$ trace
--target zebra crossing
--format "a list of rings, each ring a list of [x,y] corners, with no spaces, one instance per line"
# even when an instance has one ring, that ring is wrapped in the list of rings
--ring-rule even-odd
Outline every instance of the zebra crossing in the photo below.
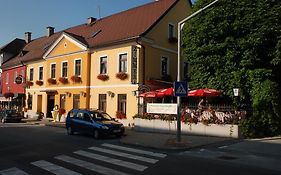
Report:
[[[88,148],[75,151],[66,155],[57,155],[50,159],[46,160],[39,160],[31,162],[25,168],[29,169],[29,172],[21,168],[16,167],[0,170],[0,175],[28,175],[32,174],[30,170],[38,168],[42,171],[52,174],[61,175],[82,175],[81,169],[105,175],[127,175],[140,173],[144,171],[157,162],[167,156],[166,154],[153,152],[129,147],[112,144],[105,143],[98,146],[93,146]],[[80,171],[75,168],[80,167]]]

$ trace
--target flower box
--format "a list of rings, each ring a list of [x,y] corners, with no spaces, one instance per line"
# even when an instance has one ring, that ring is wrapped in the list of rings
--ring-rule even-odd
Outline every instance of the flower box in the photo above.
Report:
[[[99,74],[97,77],[99,80],[106,81],[109,79],[109,76],[105,74]]]
[[[26,81],[26,85],[29,86],[33,86],[33,82],[31,81]]]
[[[35,83],[40,86],[44,85],[43,84],[43,81],[39,80],[38,79]]]
[[[119,119],[126,119],[126,115],[122,112],[121,111],[117,111],[116,114],[116,118]]]
[[[56,79],[50,78],[48,80],[49,85],[50,84],[56,84]]]
[[[120,72],[116,74],[116,78],[121,79],[119,80],[124,80],[128,78],[128,74],[124,72]]]
[[[64,77],[60,77],[59,80],[61,83],[66,84],[68,83],[68,79]]]
[[[78,82],[76,83],[81,82],[81,77],[77,76],[78,75],[73,75],[72,77],[71,75],[71,80],[74,82]]]
[[[14,93],[10,92],[5,93],[3,94],[5,98],[7,98],[14,97]]]

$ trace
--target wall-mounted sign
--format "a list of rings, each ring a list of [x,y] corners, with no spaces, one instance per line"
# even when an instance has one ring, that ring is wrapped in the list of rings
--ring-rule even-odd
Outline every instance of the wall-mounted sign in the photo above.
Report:
[[[137,48],[136,46],[132,46],[131,61],[131,82],[132,84],[136,84],[137,82]]]
[[[171,104],[167,103],[169,104],[161,103],[148,103],[147,106],[147,113],[160,114],[177,114],[177,104]]]
[[[15,83],[17,84],[21,84],[23,81],[23,77],[21,76],[19,76],[15,78]]]

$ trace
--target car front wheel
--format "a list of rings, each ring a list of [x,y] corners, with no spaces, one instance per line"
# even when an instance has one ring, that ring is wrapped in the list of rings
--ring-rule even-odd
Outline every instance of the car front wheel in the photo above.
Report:
[[[67,130],[67,134],[69,135],[73,135],[74,133],[73,129],[71,128],[73,127],[68,127]]]

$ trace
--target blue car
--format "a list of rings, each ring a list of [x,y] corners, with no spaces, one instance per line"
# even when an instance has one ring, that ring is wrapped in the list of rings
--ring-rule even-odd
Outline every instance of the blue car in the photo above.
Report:
[[[73,109],[67,113],[66,124],[67,134],[70,135],[74,134],[75,132],[84,133],[88,133],[93,134],[94,138],[98,139],[102,136],[109,135],[114,135],[118,137],[120,137],[124,134],[125,130],[123,124],[118,122],[114,119],[110,117],[107,113],[98,110],[80,109]]]

